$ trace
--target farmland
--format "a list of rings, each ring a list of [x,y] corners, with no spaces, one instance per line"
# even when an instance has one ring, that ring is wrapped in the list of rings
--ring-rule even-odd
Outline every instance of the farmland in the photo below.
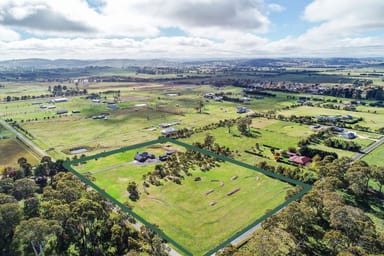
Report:
[[[350,160],[376,141],[380,142],[384,131],[384,109],[382,103],[380,91],[369,99],[359,100],[320,94],[330,88],[337,88],[339,93],[364,87],[367,82],[367,92],[375,90],[365,79],[372,78],[375,83],[381,84],[380,78],[359,76],[357,70],[326,70],[318,68],[307,71],[301,69],[238,71],[219,70],[214,73],[145,73],[125,69],[112,68],[99,71],[95,77],[40,82],[5,81],[0,88],[0,118],[6,121],[55,160],[63,159],[73,167],[80,177],[89,179],[96,190],[130,213],[139,215],[148,226],[155,225],[166,238],[172,248],[186,254],[179,246],[194,255],[202,255],[221,246],[227,241],[285,203],[295,186],[276,178],[277,176],[312,184],[334,171],[323,171],[332,167],[331,162],[342,163],[354,167],[339,185],[346,198],[356,205],[360,203],[358,196],[380,195],[378,179],[373,171],[364,176],[358,172],[365,163]],[[157,156],[173,151],[177,157],[188,151],[177,142],[204,148],[195,143],[211,140],[211,148],[225,149],[231,161],[212,163],[203,158],[200,163],[189,167],[190,175],[172,175],[153,180],[148,178],[165,163],[156,157],[153,162],[140,163],[133,161],[136,152],[147,151]],[[0,147],[1,157],[0,168],[12,167],[18,168],[17,159],[25,156],[30,164],[39,164],[39,160],[31,154],[14,134],[4,129],[0,129]],[[361,159],[371,165],[382,165],[380,160],[384,149],[381,145]],[[159,139],[169,142],[127,150],[112,154],[122,148]],[[368,213],[380,230],[384,230],[380,221],[380,208],[375,208]],[[136,201],[132,199],[127,186],[133,182],[137,185],[139,197]],[[59,84],[62,89],[60,94],[54,96],[53,91]],[[357,195],[353,200],[346,197],[352,190]],[[185,170],[182,162],[177,171]],[[168,128],[175,129],[173,133],[165,132]],[[180,163],[179,158],[173,158],[172,162]],[[307,162],[294,161],[299,157]],[[270,176],[262,174],[267,169]],[[308,93],[317,90],[318,94]]]
[[[362,159],[368,163],[368,164],[373,165],[384,166],[383,158],[382,157],[384,153],[384,145],[381,145],[369,154]]]
[[[133,161],[134,152],[147,151],[156,154],[164,153],[164,148],[180,151],[184,149],[169,145],[154,145],[150,147],[126,151],[88,161],[75,167],[80,173],[89,173],[95,179],[94,183],[115,199],[122,203],[128,202],[133,211],[151,223],[157,225],[167,235],[185,248],[194,255],[201,255],[217,246],[237,232],[243,229],[265,214],[270,210],[278,206],[284,202],[286,193],[292,186],[284,182],[270,178],[256,171],[252,170],[226,162],[208,172],[204,172],[197,169],[191,170],[192,176],[188,176],[183,179],[181,185],[168,181],[162,181],[162,185],[146,187],[142,186],[143,176],[154,169],[154,164],[138,164]],[[136,201],[130,201],[127,194],[127,185],[130,181],[139,184],[140,199]],[[236,188],[241,190],[232,196],[225,195]],[[198,176],[200,181],[195,181]]]

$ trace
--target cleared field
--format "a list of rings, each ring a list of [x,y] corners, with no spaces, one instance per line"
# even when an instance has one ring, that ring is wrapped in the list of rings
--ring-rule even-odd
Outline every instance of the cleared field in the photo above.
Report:
[[[17,168],[19,165],[17,161],[20,157],[25,157],[29,163],[33,165],[38,163],[40,161],[36,157],[29,152],[20,144],[14,139],[2,139],[4,140],[0,140],[0,171],[4,170],[4,168],[8,167],[12,167]]]
[[[286,193],[292,186],[284,182],[270,178],[260,173],[228,162],[220,163],[220,166],[205,172],[198,170],[193,170],[192,175],[183,179],[181,185],[164,181],[161,186],[151,186],[145,189],[142,185],[143,180],[142,175],[154,170],[154,164],[136,164],[131,162],[136,151],[147,151],[155,153],[165,152],[159,147],[149,147],[115,154],[110,156],[88,161],[84,164],[74,167],[81,172],[95,172],[91,175],[97,179],[94,183],[114,198],[123,203],[127,201],[133,206],[133,211],[151,223],[158,225],[163,232],[180,244],[194,255],[202,255],[218,245],[265,214],[269,210],[273,209],[284,202]],[[129,181],[134,181],[139,185],[140,199],[135,202],[130,201],[126,189]],[[239,191],[230,196],[225,194],[239,188]],[[200,177],[202,181],[194,181],[195,177]],[[236,180],[232,178],[238,176]],[[214,201],[216,205],[211,205]],[[113,168],[106,169],[109,166]]]

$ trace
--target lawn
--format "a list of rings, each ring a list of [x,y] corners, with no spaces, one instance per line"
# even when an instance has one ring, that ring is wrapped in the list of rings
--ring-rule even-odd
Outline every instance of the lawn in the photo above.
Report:
[[[122,203],[129,201],[129,204],[133,206],[133,211],[152,224],[156,224],[167,235],[194,255],[201,255],[214,248],[239,231],[243,229],[268,212],[284,202],[287,190],[293,187],[289,184],[266,176],[260,173],[228,162],[220,163],[220,167],[214,168],[207,172],[196,170],[192,171],[193,176],[186,177],[180,185],[170,182],[163,181],[163,186],[151,186],[145,189],[142,185],[143,181],[142,175],[154,170],[154,164],[132,164],[133,156],[137,151],[147,151],[158,154],[164,153],[163,145],[128,151],[89,161],[85,164],[74,167],[81,172],[95,172],[92,176],[97,179],[94,183],[111,196]],[[129,181],[134,181],[139,185],[140,199],[135,202],[129,200],[126,190]],[[225,194],[237,188],[241,189],[230,197]],[[194,181],[195,177],[200,177],[202,181]],[[212,193],[206,194],[209,190],[213,189]],[[110,169],[104,169],[109,166],[115,167]],[[239,177],[233,180],[234,175]],[[210,206],[213,201],[216,205]]]

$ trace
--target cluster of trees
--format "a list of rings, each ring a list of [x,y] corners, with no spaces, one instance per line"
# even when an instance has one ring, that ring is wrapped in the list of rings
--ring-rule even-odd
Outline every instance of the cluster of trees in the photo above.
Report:
[[[301,155],[309,157],[313,157],[318,156],[322,159],[326,157],[327,156],[331,156],[334,158],[338,158],[338,157],[337,153],[333,152],[330,152],[314,148],[312,148],[305,146],[303,146],[298,149],[300,150],[298,150]]]
[[[60,84],[58,85],[50,86],[48,87],[48,91],[51,92],[52,96],[52,97],[63,96],[70,96],[85,95],[87,94],[87,90],[86,89],[80,90],[76,84],[76,88],[70,88],[65,85],[60,85]]]
[[[375,193],[368,189],[368,182],[373,177],[382,187],[384,180],[384,167],[371,167],[361,161],[353,161],[347,158],[335,159],[330,156],[317,163],[319,179],[315,182],[311,191],[298,201],[292,203],[281,211],[262,223],[262,227],[257,230],[246,244],[239,249],[232,247],[227,248],[219,255],[319,255],[380,255],[384,250],[384,234],[377,231],[374,223],[369,216],[374,215],[380,218],[382,212],[371,209],[382,205],[382,193]],[[370,211],[370,215],[366,215],[366,211]]]
[[[33,136],[29,131],[25,129],[21,126],[15,121],[14,120],[11,124],[11,126],[20,131],[24,133],[24,134],[28,136],[33,137]],[[16,138],[18,138],[17,136]]]
[[[315,171],[297,166],[295,168],[283,166],[281,165],[270,165],[265,161],[261,161],[256,164],[256,166],[265,170],[267,170],[273,173],[279,174],[292,179],[299,180],[306,183],[311,184],[313,184],[317,178],[317,174]]]
[[[3,100],[6,102],[16,101],[25,100],[35,99],[44,98],[48,98],[53,96],[49,94],[42,94],[40,95],[31,95],[13,96],[6,96]]]
[[[138,187],[136,183],[137,182],[132,181],[130,182],[129,183],[127,187],[127,191],[129,194],[129,198],[133,201],[135,201],[139,199],[139,194]]]
[[[58,173],[54,163],[45,157],[37,167],[30,167],[23,158],[19,161],[20,167],[17,171],[18,175],[13,177],[5,172],[0,182],[0,255],[120,255],[168,255],[168,249],[160,237],[144,226],[139,231],[133,227],[134,219],[125,213],[117,209],[109,202],[74,176],[60,168]],[[37,183],[31,174],[33,172],[37,175],[50,175],[49,181],[43,185]]]
[[[267,92],[256,89],[251,89],[247,88],[249,89],[244,89],[243,91],[245,94],[256,95],[270,97],[276,97],[276,94],[274,94]]]
[[[324,90],[323,91],[323,95],[338,97],[345,98],[357,99],[376,100],[383,100],[384,98],[383,87],[379,86],[370,86],[370,87],[363,90],[362,89],[352,88],[339,87],[333,86],[335,87],[330,87]]]
[[[154,171],[144,175],[143,186],[148,188],[149,184],[158,186],[161,185],[161,180],[165,179],[176,183],[177,184],[181,184],[181,180],[186,176],[192,176],[191,172],[197,168],[202,171],[208,171],[215,167],[219,167],[220,159],[189,149],[184,152],[177,152],[169,156],[165,163],[156,165]],[[233,153],[229,148],[215,144],[215,138],[211,135],[207,135],[205,138],[203,143],[197,142],[193,144],[193,146],[210,151],[217,154],[229,157],[233,155]]]
[[[238,118],[236,122],[237,124],[237,128],[239,132],[243,135],[248,136],[252,136],[250,126],[252,123],[252,118],[249,116],[245,116],[247,117]]]
[[[312,143],[316,144],[321,142],[321,141],[330,137],[331,136],[333,136],[332,129],[330,128],[326,129],[324,129],[310,135],[306,138],[303,139],[299,141],[298,146],[304,146],[308,145]]]
[[[311,144],[317,144],[323,142],[326,146],[350,151],[359,152],[362,146],[353,141],[349,141],[333,138],[331,137],[334,136],[334,135],[331,128],[329,128],[317,132],[317,133],[312,134],[305,138],[299,141],[298,146],[300,147],[307,146]],[[313,154],[312,152],[311,155]],[[325,154],[320,154],[323,155]]]
[[[180,129],[172,133],[170,133],[166,135],[159,136],[159,138],[167,137],[168,138],[178,139],[183,138],[187,138],[193,135],[194,134],[204,132],[222,127],[228,127],[229,134],[231,132],[231,128],[235,125],[240,118],[239,116],[238,118],[232,119],[227,119],[221,120],[218,122],[211,123],[203,126],[191,129],[187,128]]]
[[[241,98],[236,97],[232,97],[226,96],[224,94],[223,99],[223,101],[226,101],[238,103],[242,103],[245,101]]]
[[[324,141],[324,145],[335,148],[346,150],[357,152],[359,152],[361,148],[361,146],[355,142],[353,141],[340,140],[340,139],[329,138],[325,140]]]

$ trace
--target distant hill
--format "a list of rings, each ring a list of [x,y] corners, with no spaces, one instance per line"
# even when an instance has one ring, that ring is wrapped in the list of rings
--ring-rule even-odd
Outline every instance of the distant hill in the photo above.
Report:
[[[21,59],[0,61],[0,70],[25,69],[49,69],[72,68],[97,67],[110,67],[114,68],[135,67],[159,67],[164,66],[171,67],[187,65],[189,66],[210,65],[234,65],[238,66],[273,67],[335,67],[358,66],[367,66],[382,65],[384,62],[384,58],[276,58],[272,59],[266,58],[238,59],[196,59],[186,60],[164,59],[150,59],[146,60],[124,59],[83,60],[73,59],[58,59],[54,60],[33,58],[31,59]]]

